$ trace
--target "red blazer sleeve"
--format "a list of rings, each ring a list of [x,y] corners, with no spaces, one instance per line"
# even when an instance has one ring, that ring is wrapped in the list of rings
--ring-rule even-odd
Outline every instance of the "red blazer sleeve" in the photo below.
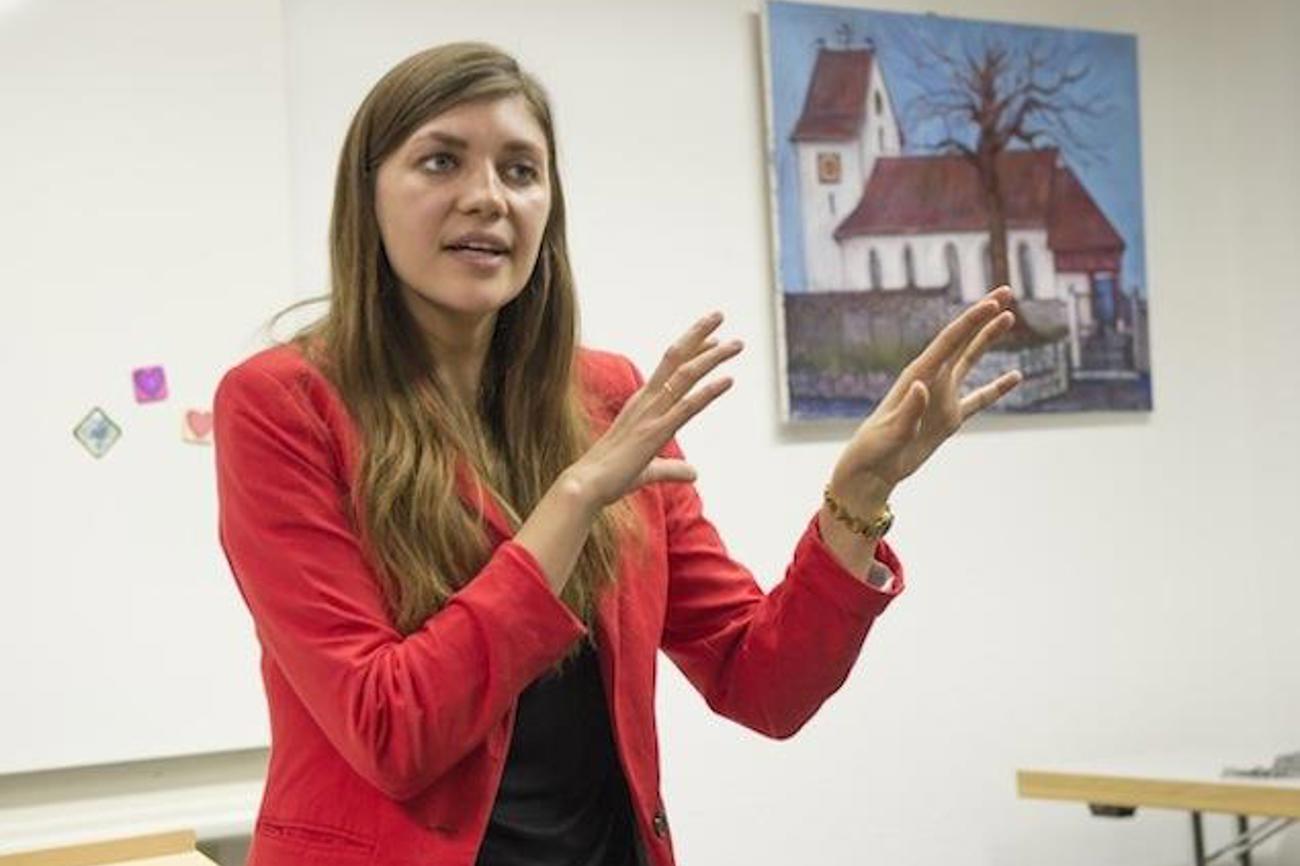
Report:
[[[715,711],[765,735],[780,738],[792,736],[844,682],[875,619],[903,589],[903,568],[892,550],[881,540],[874,557],[895,576],[885,591],[870,585],[842,567],[821,539],[815,514],[798,541],[782,582],[766,595],[748,569],[730,557],[715,528],[704,515],[702,502],[693,483],[662,484],[667,540],[669,588],[661,646]],[[665,448],[664,457],[684,457],[675,439]],[[638,388],[643,377],[632,367]]]
[[[388,617],[376,577],[344,510],[349,484],[342,476],[327,425],[300,391],[301,381],[284,382],[270,371],[246,365],[228,372],[218,388],[214,409],[221,543],[262,643],[326,737],[357,772],[390,797],[403,800],[416,795],[484,739],[522,689],[561,656],[585,628],[552,593],[536,560],[511,540],[499,545],[484,568],[419,630],[403,638]]]

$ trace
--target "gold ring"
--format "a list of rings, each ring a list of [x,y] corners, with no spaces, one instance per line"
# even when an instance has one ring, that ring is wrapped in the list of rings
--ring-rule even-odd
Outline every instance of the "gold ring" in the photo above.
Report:
[[[670,383],[666,381],[662,386],[663,390],[667,393],[670,398],[675,398],[675,393],[672,388]]]

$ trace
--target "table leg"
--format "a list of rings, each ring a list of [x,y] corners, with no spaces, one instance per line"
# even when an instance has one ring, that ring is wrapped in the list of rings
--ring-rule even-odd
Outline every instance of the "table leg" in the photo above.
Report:
[[[1195,866],[1206,866],[1202,818],[1202,814],[1198,811],[1191,811],[1194,853],[1194,862]]]
[[[1237,816],[1240,831],[1238,835],[1221,848],[1207,854],[1203,854],[1203,847],[1198,853],[1198,862],[1211,866],[1232,856],[1242,865],[1250,863],[1250,852],[1257,847],[1295,823],[1295,819],[1276,817],[1267,818],[1252,826],[1247,816]],[[1194,822],[1194,833],[1197,828]]]

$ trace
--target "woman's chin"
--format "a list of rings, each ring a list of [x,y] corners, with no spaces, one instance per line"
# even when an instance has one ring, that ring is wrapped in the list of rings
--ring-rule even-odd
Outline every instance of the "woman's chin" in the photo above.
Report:
[[[444,283],[436,290],[413,289],[404,293],[410,309],[417,318],[431,314],[436,316],[469,322],[496,314],[519,295],[521,289],[514,289],[504,285],[487,285],[480,281],[473,281],[473,284],[450,286]]]

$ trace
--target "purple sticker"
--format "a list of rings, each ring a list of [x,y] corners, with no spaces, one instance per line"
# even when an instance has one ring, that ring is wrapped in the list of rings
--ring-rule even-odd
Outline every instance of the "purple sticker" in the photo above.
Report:
[[[166,377],[163,366],[152,366],[135,369],[132,374],[136,401],[140,403],[155,402],[165,400],[168,396]]]

